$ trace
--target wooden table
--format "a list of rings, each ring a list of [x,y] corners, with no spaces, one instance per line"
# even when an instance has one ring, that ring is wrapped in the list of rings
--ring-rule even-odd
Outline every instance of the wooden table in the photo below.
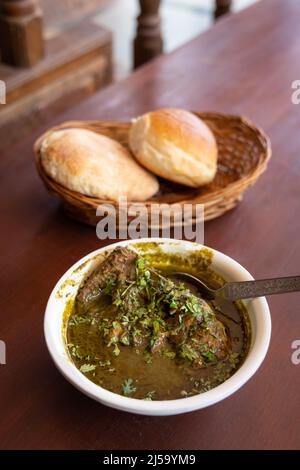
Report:
[[[0,157],[1,177],[1,291],[0,338],[7,344],[7,364],[0,366],[0,447],[4,449],[18,448],[141,449],[300,448],[300,367],[291,363],[291,343],[300,337],[300,294],[282,295],[269,299],[273,323],[272,339],[268,355],[258,373],[238,392],[228,399],[210,408],[189,414],[162,418],[136,416],[106,408],[79,393],[57,371],[47,352],[43,336],[43,317],[46,301],[55,283],[65,270],[79,258],[100,246],[93,229],[68,220],[62,212],[57,201],[47,194],[34,169],[32,145],[37,132],[13,147]],[[206,224],[205,231],[206,244],[224,252],[236,259],[257,277],[295,275],[300,273],[300,107],[291,103],[291,82],[300,78],[300,45],[299,26],[300,2],[296,0],[264,0],[236,15],[223,19],[214,27],[171,55],[163,57],[141,69],[124,82],[118,83],[88,100],[56,120],[106,118],[126,119],[148,110],[162,106],[175,106],[198,110],[214,110],[247,115],[267,131],[272,139],[273,156],[268,170],[255,187],[249,190],[244,200],[236,210]]]

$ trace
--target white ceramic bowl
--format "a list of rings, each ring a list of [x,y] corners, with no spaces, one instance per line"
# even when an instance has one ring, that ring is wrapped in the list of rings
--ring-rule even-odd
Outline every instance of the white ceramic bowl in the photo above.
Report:
[[[265,298],[258,298],[244,302],[249,314],[252,328],[252,339],[248,355],[240,368],[226,381],[213,389],[201,394],[190,397],[180,399],[160,401],[146,401],[122,396],[111,392],[93,383],[78,370],[68,357],[62,332],[63,314],[67,301],[75,295],[82,279],[92,267],[98,255],[116,246],[125,246],[136,243],[151,242],[159,242],[163,250],[170,250],[184,254],[191,250],[199,250],[202,246],[194,243],[161,238],[146,239],[125,241],[94,251],[77,262],[63,275],[54,288],[50,296],[45,312],[44,327],[45,336],[48,349],[56,365],[63,375],[78,389],[90,397],[108,406],[125,411],[145,415],[173,415],[192,411],[207,407],[220,401],[234,393],[249,380],[257,370],[263,361],[268,349],[271,331],[271,320],[268,305]],[[249,272],[238,263],[229,257],[211,248],[213,255],[212,268],[228,281],[244,281],[253,279]]]

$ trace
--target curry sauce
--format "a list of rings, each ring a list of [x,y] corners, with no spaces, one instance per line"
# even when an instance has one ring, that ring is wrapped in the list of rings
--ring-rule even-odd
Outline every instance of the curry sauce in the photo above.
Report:
[[[149,400],[166,400],[186,397],[205,392],[225,381],[240,367],[248,351],[251,337],[249,317],[242,302],[218,301],[205,301],[194,286],[180,281],[173,273],[177,271],[184,271],[196,275],[213,288],[220,287],[225,281],[211,269],[212,253],[208,250],[201,250],[185,258],[173,253],[163,253],[159,248],[148,250],[136,243],[134,252],[127,248],[115,248],[92,272],[82,284],[68,312],[65,336],[70,357],[76,366],[88,379],[112,392],[134,398]]]

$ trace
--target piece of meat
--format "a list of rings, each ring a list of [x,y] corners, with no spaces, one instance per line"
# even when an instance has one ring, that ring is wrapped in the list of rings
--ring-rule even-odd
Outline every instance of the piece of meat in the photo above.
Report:
[[[142,327],[139,325],[138,324],[138,329],[140,333],[141,334],[135,335],[133,335],[133,338],[132,338],[135,349],[141,352],[145,351],[146,349],[149,345],[149,338],[147,330],[146,330]]]
[[[112,344],[117,343],[120,337],[123,332],[123,329],[119,322],[113,322],[113,326],[110,330],[108,334],[107,340],[108,344]]]
[[[180,314],[177,314],[170,320],[171,332],[169,336],[169,341],[175,345],[177,350],[181,356],[187,358],[196,366],[201,367],[205,367],[207,363],[213,363],[224,358],[228,355],[229,347],[229,339],[225,327],[222,322],[217,319],[212,308],[207,303],[206,312],[211,311],[209,319],[204,322],[202,316],[187,314],[180,321]]]
[[[151,349],[152,354],[159,352],[161,352],[167,345],[167,332],[159,332],[157,336],[157,338]]]
[[[91,274],[80,288],[76,300],[78,306],[86,308],[97,299],[98,299],[102,292],[107,286],[109,282],[120,281],[127,279],[129,280],[135,278],[135,265],[137,257],[137,254],[127,248],[122,247],[118,247],[113,250],[95,270]]]
[[[177,284],[146,264],[136,253],[127,248],[118,247],[107,256],[102,263],[97,266],[80,288],[76,300],[78,309],[82,312],[97,315],[97,308],[109,299],[109,313],[105,330],[105,340],[108,346],[112,346],[118,343],[134,347],[141,352],[150,348],[152,354],[162,353],[171,346],[178,356],[188,360],[197,367],[204,367],[226,357],[229,349],[229,341],[224,325],[217,318],[214,310],[209,303],[193,294],[183,285]]]
[[[217,318],[214,318],[208,322],[206,329],[197,328],[188,338],[185,344],[192,345],[194,349],[199,355],[201,359],[205,358],[207,362],[211,363],[223,359],[227,356],[229,349],[229,340],[226,332],[225,327]],[[197,364],[197,360],[193,363]]]

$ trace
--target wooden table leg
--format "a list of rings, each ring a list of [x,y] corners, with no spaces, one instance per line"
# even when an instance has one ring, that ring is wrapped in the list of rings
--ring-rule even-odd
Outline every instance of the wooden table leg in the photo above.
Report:
[[[44,52],[44,48],[42,30],[42,13],[38,3],[34,0],[0,0],[0,35],[1,61],[11,65],[26,67],[34,66],[42,57]]]
[[[160,26],[161,22],[159,12],[160,4],[160,0],[139,0],[140,8],[140,14],[137,19],[137,34],[134,43],[134,66],[135,68],[161,54],[163,50],[163,43]]]
[[[225,14],[229,13],[231,8],[232,2],[232,0],[216,0],[216,4],[215,11],[214,16],[215,14],[215,18],[217,18]]]

